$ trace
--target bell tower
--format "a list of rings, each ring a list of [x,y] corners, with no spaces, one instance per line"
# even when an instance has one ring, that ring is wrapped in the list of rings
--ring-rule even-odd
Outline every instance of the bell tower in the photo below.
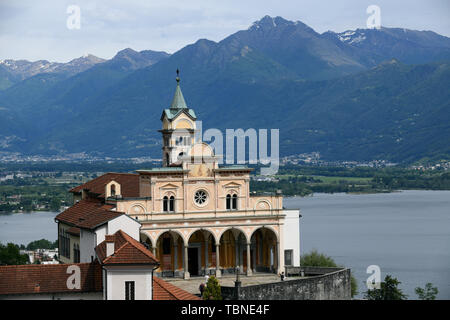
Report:
[[[163,145],[162,149],[163,157],[163,165],[164,167],[181,165],[181,157],[187,155],[192,145],[196,142],[194,134],[196,127],[195,123],[196,117],[194,110],[189,108],[188,107],[183,96],[180,86],[179,70],[177,68],[177,75],[176,80],[177,84],[174,96],[170,108],[164,110],[161,117],[162,125],[162,130],[158,130],[162,133]]]

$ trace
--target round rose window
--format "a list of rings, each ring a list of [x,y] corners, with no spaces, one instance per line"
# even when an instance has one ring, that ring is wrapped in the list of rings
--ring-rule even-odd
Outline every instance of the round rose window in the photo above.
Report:
[[[207,200],[207,194],[204,190],[200,190],[196,192],[194,196],[194,200],[196,204],[201,206],[205,204]]]

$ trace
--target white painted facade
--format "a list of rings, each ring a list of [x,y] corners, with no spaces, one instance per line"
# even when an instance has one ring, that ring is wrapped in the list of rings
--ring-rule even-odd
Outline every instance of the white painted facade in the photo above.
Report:
[[[125,300],[126,295],[125,290],[127,281],[134,281],[135,285],[134,286],[135,293],[134,300],[152,300],[153,269],[146,266],[105,266],[103,272],[104,279],[106,279],[104,287],[105,294],[104,297],[107,300]]]
[[[122,215],[118,217],[109,221],[108,220],[106,234],[112,235],[113,234],[120,230],[124,231],[126,233],[134,239],[140,242],[140,229],[141,225],[139,222],[127,215]],[[97,245],[103,241],[104,241],[104,234],[102,238],[97,234]]]
[[[120,229],[129,235],[136,240],[139,241],[140,230],[141,224],[127,215],[122,215],[118,217],[109,221],[103,225],[92,231],[84,229],[80,230],[80,263],[88,262],[92,262],[96,256],[95,251],[95,247],[105,240],[105,235],[112,235]]]
[[[80,232],[80,261],[81,263],[90,262],[94,260],[96,256],[95,250],[96,242],[96,233],[89,230],[81,229]]]
[[[284,210],[285,218],[284,230],[283,234],[284,236],[282,240],[284,242],[284,246],[282,246],[284,249],[283,255],[288,250],[292,250],[292,266],[299,266],[300,264],[300,210]],[[284,256],[282,260],[284,262]]]

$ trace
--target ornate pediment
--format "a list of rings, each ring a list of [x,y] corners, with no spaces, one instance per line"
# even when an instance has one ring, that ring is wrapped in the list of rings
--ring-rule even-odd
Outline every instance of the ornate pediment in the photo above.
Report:
[[[160,187],[160,189],[174,189],[179,188],[179,186],[169,183],[166,184]]]
[[[241,187],[241,184],[239,184],[234,182],[230,182],[226,184],[222,187],[225,188],[237,188]]]

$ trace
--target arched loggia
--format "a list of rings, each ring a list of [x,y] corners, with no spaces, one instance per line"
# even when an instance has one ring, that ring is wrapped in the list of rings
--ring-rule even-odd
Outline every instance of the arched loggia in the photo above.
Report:
[[[244,233],[239,229],[235,228],[231,228],[222,233],[220,238],[219,255],[219,264],[220,274],[235,273],[238,266],[241,272],[244,272],[251,275],[251,270],[246,268],[246,259],[247,239]]]
[[[264,227],[262,227],[255,230],[251,236],[250,245],[252,249],[251,259],[251,264],[253,272],[270,272],[277,273],[280,263],[279,241],[276,233],[272,229]]]
[[[164,277],[175,277],[182,276],[184,271],[183,264],[183,253],[184,243],[181,235],[176,232],[172,231],[167,231],[161,234],[160,234],[156,242],[156,245],[153,251],[160,263],[159,268],[155,270],[156,273]]]
[[[215,274],[215,253],[216,249],[214,237],[210,231],[206,230],[197,230],[190,235],[188,242],[187,254],[188,254],[187,268],[190,276],[202,276],[206,275]]]

